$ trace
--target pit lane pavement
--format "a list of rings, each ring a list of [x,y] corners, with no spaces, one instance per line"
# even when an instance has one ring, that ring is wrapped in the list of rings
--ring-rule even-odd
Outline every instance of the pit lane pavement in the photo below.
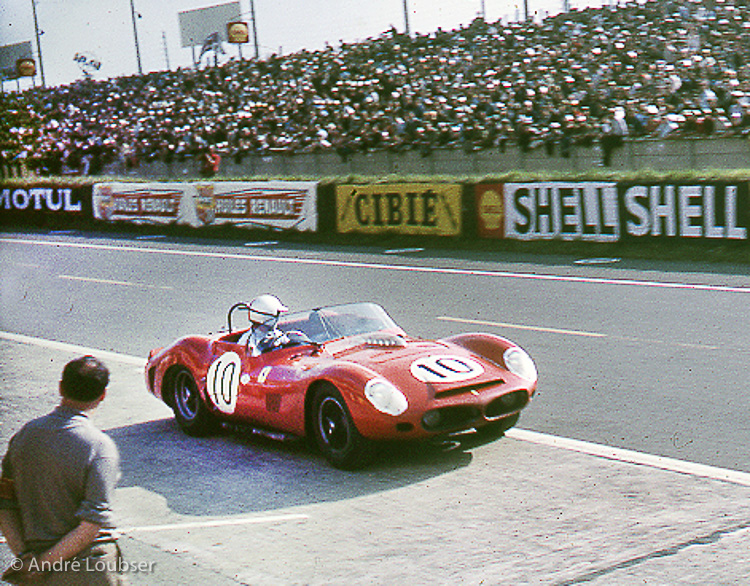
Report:
[[[0,335],[0,360],[5,366],[0,384],[3,453],[10,435],[29,417],[48,411],[57,400],[49,388],[68,359],[85,351],[99,355],[109,363],[113,375],[108,398],[92,418],[118,442],[123,458],[123,476],[116,494],[116,508],[124,534],[121,543],[128,563],[152,563],[150,571],[128,573],[132,584],[210,583],[215,584],[589,584],[738,584],[750,578],[750,482],[750,475],[517,430],[494,442],[480,445],[467,436],[448,446],[388,451],[372,468],[354,473],[334,470],[299,442],[283,444],[234,432],[201,439],[184,437],[173,422],[169,409],[144,391],[141,357],[4,333]],[[0,564],[12,560],[5,545],[0,546]]]

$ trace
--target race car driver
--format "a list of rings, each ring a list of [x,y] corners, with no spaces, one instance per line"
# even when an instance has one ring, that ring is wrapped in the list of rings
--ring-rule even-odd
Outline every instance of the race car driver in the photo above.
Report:
[[[286,334],[277,327],[280,316],[289,310],[277,297],[266,294],[255,298],[249,305],[248,317],[253,327],[241,336],[239,343],[247,347],[252,356],[258,356],[264,352],[289,344],[290,340]]]

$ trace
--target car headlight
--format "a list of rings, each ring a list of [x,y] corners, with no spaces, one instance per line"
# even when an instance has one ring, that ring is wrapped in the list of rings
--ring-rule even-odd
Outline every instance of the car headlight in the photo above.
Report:
[[[402,414],[408,407],[408,402],[406,398],[394,385],[383,379],[371,379],[365,386],[365,395],[372,405],[379,411],[387,414],[396,416]]]
[[[531,358],[525,351],[518,347],[511,347],[504,352],[503,359],[507,369],[512,373],[527,380],[537,382],[538,374],[534,363]]]

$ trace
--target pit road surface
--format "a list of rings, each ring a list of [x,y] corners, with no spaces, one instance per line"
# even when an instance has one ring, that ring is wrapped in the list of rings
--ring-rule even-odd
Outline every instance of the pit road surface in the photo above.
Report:
[[[1,314],[0,450],[25,419],[44,413],[56,403],[52,393],[62,365],[82,348],[112,352],[113,381],[109,399],[94,417],[121,445],[124,473],[117,500],[128,561],[156,563],[152,572],[131,574],[131,582],[158,583],[192,575],[192,581],[261,584],[334,583],[601,583],[736,583],[750,574],[746,472],[750,471],[748,408],[750,278],[744,270],[643,270],[638,267],[579,265],[568,259],[541,262],[419,253],[389,256],[373,250],[225,246],[52,235],[5,234],[0,241]],[[457,445],[392,452],[370,469],[354,474],[333,470],[301,443],[282,444],[236,434],[197,440],[180,435],[167,408],[145,393],[141,366],[149,350],[185,334],[215,331],[224,325],[229,305],[268,291],[294,309],[359,300],[378,301],[411,334],[434,338],[461,331],[483,330],[510,337],[531,352],[541,373],[538,395],[522,416],[517,433],[484,446],[464,437]],[[676,474],[668,460],[664,470],[530,442],[529,431],[586,441],[738,472],[729,483],[717,480],[725,472],[689,466],[701,474]]]

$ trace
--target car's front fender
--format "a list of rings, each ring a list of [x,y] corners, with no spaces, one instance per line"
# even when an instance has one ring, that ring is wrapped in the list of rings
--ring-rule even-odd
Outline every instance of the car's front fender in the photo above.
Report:
[[[168,389],[163,388],[168,382],[167,375],[171,368],[178,366],[187,368],[191,373],[198,384],[201,394],[205,393],[204,385],[202,384],[210,358],[210,342],[205,338],[197,336],[192,336],[179,339],[170,346],[153,352],[147,363],[145,370],[148,389],[158,398],[170,405],[171,399],[168,395]]]
[[[351,362],[343,363],[339,362],[321,371],[316,373],[316,380],[311,387],[311,392],[315,392],[321,382],[326,382],[334,386],[341,394],[345,401],[357,429],[361,435],[370,439],[393,439],[400,436],[405,438],[412,435],[408,432],[420,433],[419,421],[423,412],[424,394],[415,389],[408,394],[401,388],[409,403],[409,407],[403,414],[396,416],[384,413],[376,409],[366,397],[364,392],[366,383],[375,378],[387,378],[375,371],[364,366]],[[311,406],[311,400],[306,403]]]
[[[475,333],[465,333],[456,335],[441,339],[440,341],[457,345],[494,363],[503,368],[505,368],[503,360],[503,353],[509,348],[517,345],[505,338],[493,334],[473,332]]]

